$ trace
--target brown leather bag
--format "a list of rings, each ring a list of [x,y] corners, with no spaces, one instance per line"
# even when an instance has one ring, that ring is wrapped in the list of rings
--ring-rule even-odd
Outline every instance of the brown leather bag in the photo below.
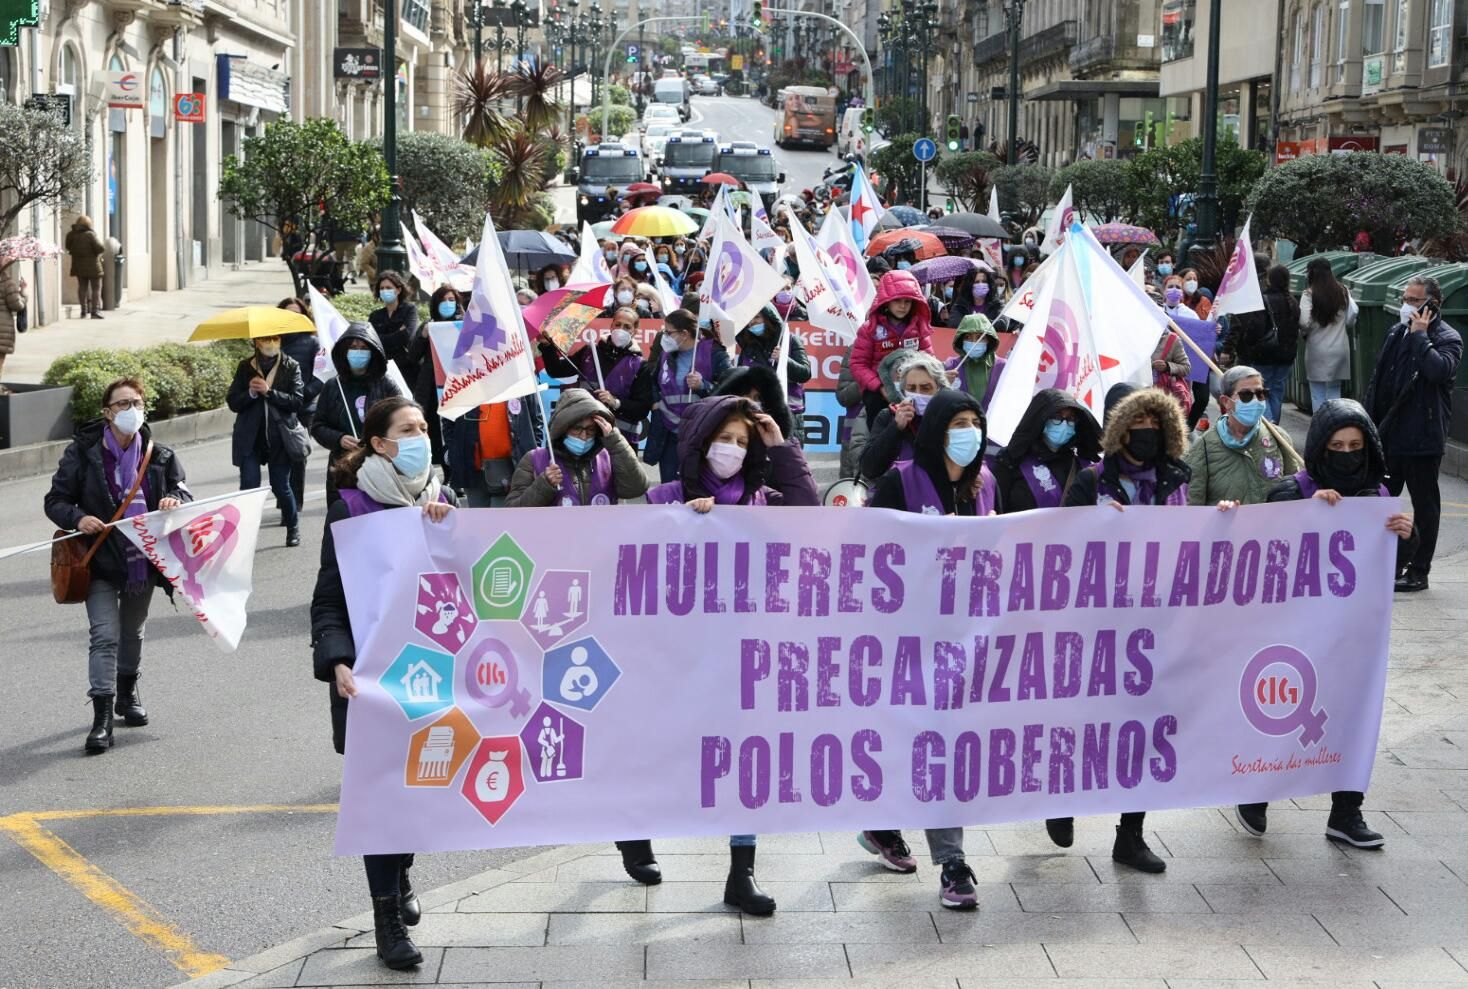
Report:
[[[58,604],[86,602],[90,584],[90,562],[111,533],[104,531],[85,552],[81,547],[80,540],[73,538],[53,543],[51,558],[51,584],[53,597]],[[110,521],[114,523],[121,519],[128,506],[138,493],[151,460],[153,446],[150,440],[142,459],[134,485],[122,502]],[[60,539],[72,534],[57,529],[53,537]]]

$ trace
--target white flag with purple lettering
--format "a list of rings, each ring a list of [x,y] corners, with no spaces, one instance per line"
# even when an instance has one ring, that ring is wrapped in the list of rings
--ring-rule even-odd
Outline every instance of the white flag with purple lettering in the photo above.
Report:
[[[713,241],[709,251],[704,281],[700,285],[701,317],[712,320],[716,307],[721,340],[725,346],[732,346],[735,337],[784,286],[784,281],[775,270],[760,257],[724,212],[714,209],[710,218],[713,224]]]
[[[1255,269],[1249,232],[1252,216],[1246,222],[1235,245],[1233,253],[1215,296],[1209,318],[1215,322],[1224,314],[1239,314],[1263,310],[1265,306]]]

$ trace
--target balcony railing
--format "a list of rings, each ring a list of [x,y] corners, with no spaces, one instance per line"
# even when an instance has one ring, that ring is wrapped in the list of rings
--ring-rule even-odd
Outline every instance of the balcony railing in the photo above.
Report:
[[[1077,37],[1077,21],[1067,20],[1052,25],[1022,39],[1020,46],[1020,63],[1025,65],[1042,58],[1056,54],[1063,54],[1074,45]],[[981,40],[974,48],[974,64],[979,67],[1006,57],[1008,50],[1008,34],[1004,30]]]

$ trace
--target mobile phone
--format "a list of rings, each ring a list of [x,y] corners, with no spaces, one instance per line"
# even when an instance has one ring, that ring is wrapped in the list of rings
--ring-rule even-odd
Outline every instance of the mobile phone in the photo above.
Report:
[[[1427,300],[1418,312],[1425,316],[1430,320],[1438,317],[1440,311],[1437,305],[1431,300]]]

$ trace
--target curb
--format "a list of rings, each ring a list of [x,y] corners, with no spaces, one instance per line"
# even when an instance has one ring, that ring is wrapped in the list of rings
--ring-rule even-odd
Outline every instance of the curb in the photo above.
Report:
[[[175,985],[171,989],[221,989],[252,979],[327,948],[343,946],[347,941],[373,929],[372,913],[368,911],[283,943],[252,956],[228,963],[226,967],[202,977]],[[558,866],[592,854],[587,846],[567,846],[551,849],[418,895],[424,912],[500,887],[547,868]]]
[[[189,414],[149,423],[152,437],[157,441],[174,447],[230,435],[236,415],[226,407],[208,411]],[[0,481],[15,480],[47,474],[53,471],[71,440],[67,439],[0,450]]]

